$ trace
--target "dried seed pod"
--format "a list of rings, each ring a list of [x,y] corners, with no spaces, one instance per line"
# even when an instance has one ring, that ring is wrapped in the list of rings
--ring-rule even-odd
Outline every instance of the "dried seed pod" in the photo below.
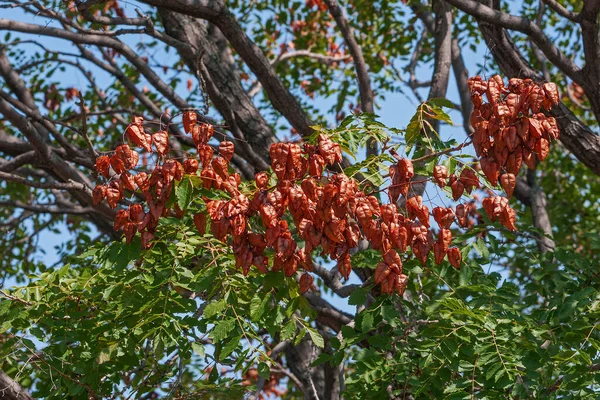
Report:
[[[299,286],[299,290],[301,294],[303,294],[309,291],[312,286],[314,281],[314,277],[309,273],[303,273],[300,279]]]
[[[502,175],[500,179],[501,183],[501,185],[505,191],[507,195],[508,198],[512,197],[513,192],[516,185],[516,178],[514,174],[510,173],[507,173]]]
[[[460,265],[462,261],[462,256],[459,248],[453,247],[454,248],[449,248],[447,253],[449,262],[454,268],[459,269],[460,269]]]
[[[433,176],[438,186],[442,188],[446,186],[446,181],[448,178],[449,173],[447,167],[440,165],[438,165],[434,167],[433,172]]]

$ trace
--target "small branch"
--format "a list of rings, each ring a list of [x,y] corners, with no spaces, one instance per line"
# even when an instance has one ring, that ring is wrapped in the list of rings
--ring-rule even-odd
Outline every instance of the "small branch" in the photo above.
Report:
[[[0,294],[1,294],[6,298],[13,301],[17,301],[24,304],[28,306],[32,306],[30,305],[33,304],[20,298],[15,296],[13,296],[2,290],[0,290]]]
[[[439,152],[428,154],[422,157],[414,159],[412,159],[412,162],[415,163],[425,161],[430,159],[436,157],[447,154],[457,151],[461,150],[466,147],[473,143],[469,140],[459,145]]]
[[[18,201],[0,201],[0,206],[5,207],[15,208],[19,208],[37,213],[56,214],[60,214],[83,215],[97,211],[90,207],[80,207],[76,206],[72,207],[60,207],[55,204],[29,204]]]
[[[85,191],[87,192],[89,189],[86,185],[70,180],[66,183],[58,183],[60,182],[51,183],[41,182],[29,180],[16,175],[0,171],[0,179],[17,183],[20,183],[32,187],[42,189],[76,190]]]
[[[578,14],[571,11],[567,9],[555,0],[541,0],[551,8],[557,13],[567,19],[573,22],[580,22],[582,18],[582,14]]]
[[[94,148],[92,143],[87,133],[88,129],[87,122],[87,113],[82,93],[78,90],[79,104],[81,110],[81,114],[82,128],[80,131],[81,136],[83,137],[90,150],[92,155],[96,158],[99,156]]]
[[[298,50],[296,51],[283,53],[281,54],[271,62],[271,65],[275,66],[284,61],[292,58],[301,57],[309,58],[314,59],[323,63],[329,65],[339,62],[351,60],[351,55],[337,56],[331,56],[323,54],[317,53],[312,52],[308,50]]]

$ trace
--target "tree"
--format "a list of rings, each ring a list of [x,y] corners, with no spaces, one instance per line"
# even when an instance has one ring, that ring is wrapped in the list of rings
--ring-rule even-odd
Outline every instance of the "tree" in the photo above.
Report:
[[[7,398],[216,398],[277,395],[310,398],[494,398],[597,397],[598,350],[598,204],[600,161],[598,74],[598,1],[527,0],[518,5],[497,1],[346,1],[327,0],[250,2],[145,0],[133,5],[90,0],[2,2],[15,18],[0,20],[0,29],[7,32],[0,49],[0,152],[3,276],[24,286],[0,292],[0,395]],[[420,103],[404,129],[384,126],[375,114],[387,95],[406,91]],[[60,264],[50,267],[36,260],[37,236],[67,226],[72,235],[62,246]],[[459,111],[466,139],[459,142],[444,136],[452,111]],[[466,72],[471,50],[479,51],[479,71]],[[63,85],[65,75],[75,73],[87,81],[76,87]],[[446,99],[452,71],[458,94],[456,103]],[[418,80],[421,65],[431,68],[431,79]],[[326,238],[311,243],[311,232]]]

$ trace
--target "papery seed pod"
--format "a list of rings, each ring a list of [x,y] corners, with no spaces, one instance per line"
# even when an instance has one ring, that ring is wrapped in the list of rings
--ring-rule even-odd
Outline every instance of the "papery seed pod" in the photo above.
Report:
[[[399,274],[401,275],[397,275],[397,277],[395,281],[395,289],[398,295],[402,297],[404,293],[406,290],[408,283],[408,277],[403,274]]]
[[[400,257],[396,251],[392,249],[393,250],[388,250],[383,256],[384,262],[388,265],[393,265],[402,266],[402,262]]]
[[[398,172],[399,176],[405,180],[407,180],[411,179],[414,175],[414,169],[412,161],[408,159],[402,159],[398,160],[397,164]]]
[[[142,232],[141,237],[142,250],[143,249],[148,249],[151,247],[151,243],[150,243],[154,238],[154,233],[146,231],[147,232]]]
[[[298,266],[298,262],[296,258],[292,257],[289,257],[283,264],[283,268],[284,274],[288,277],[290,277],[296,273]]]
[[[114,154],[110,159],[110,162],[111,166],[115,172],[115,173],[120,174],[126,171],[125,165],[123,161],[118,155]]]
[[[198,213],[193,216],[193,221],[198,231],[202,236],[206,233],[207,221],[207,217],[205,213]]]
[[[149,189],[150,185],[147,174],[144,172],[140,172],[134,176],[134,180],[138,188],[141,192],[147,192]]]
[[[548,156],[549,152],[549,141],[546,139],[542,137],[537,142],[535,148],[537,155],[539,160],[542,161]]]
[[[460,265],[462,260],[462,256],[459,248],[453,247],[454,248],[449,248],[447,253],[449,262],[454,268],[459,269],[460,269]]]
[[[106,190],[106,199],[108,204],[110,208],[114,209],[117,205],[121,198],[122,194],[122,193],[119,189],[112,187],[108,187]]]
[[[105,156],[101,156],[96,159],[95,167],[98,172],[99,173],[106,178],[110,177],[109,176],[110,163],[110,159],[108,156],[104,155]]]
[[[222,157],[216,157],[212,160],[211,165],[216,174],[222,178],[220,179],[226,180],[229,176],[228,168],[228,164],[227,160]]]
[[[318,145],[319,153],[323,158],[328,165],[332,165],[336,163],[342,161],[342,153],[341,148],[339,144],[335,143],[327,136],[321,133],[318,138]]]
[[[271,146],[269,151],[271,160],[271,166],[276,175],[279,180],[283,180],[286,179],[287,166],[287,162],[289,151],[289,143],[276,143]]]
[[[123,187],[133,192],[134,190],[135,192],[137,184],[136,186],[133,176],[126,171],[122,173],[119,179],[122,183]]]
[[[300,294],[304,294],[310,290],[312,286],[314,281],[314,277],[309,273],[303,273],[300,279],[299,286],[299,288]]]
[[[519,150],[509,154],[508,159],[507,157],[505,168],[507,172],[517,175],[521,167],[523,159],[522,158],[522,152]]]
[[[268,184],[268,175],[264,172],[260,172],[255,174],[255,180],[258,188],[261,189],[266,189]]]
[[[320,154],[314,154],[309,157],[308,163],[308,173],[314,178],[319,179],[322,175],[324,168],[325,164],[325,160]]]
[[[435,220],[441,228],[449,228],[454,221],[455,217],[455,214],[452,208],[435,207],[432,211],[433,216]]]
[[[93,189],[92,193],[92,197],[93,205],[96,206],[100,205],[106,196],[107,194],[107,187],[104,185],[98,185]]]
[[[133,204],[131,205],[130,205],[128,210],[129,212],[129,218],[131,222],[140,223],[142,222],[145,216],[145,213],[141,204]]]
[[[213,158],[214,151],[212,147],[208,145],[199,145],[197,148],[199,161],[200,161],[203,167],[204,168],[205,168],[211,164],[212,156]]]
[[[186,159],[183,164],[183,168],[185,173],[191,175],[195,175],[199,167],[199,165],[198,160],[194,159]]]
[[[383,280],[387,278],[391,271],[389,267],[386,263],[380,262],[377,266],[376,271],[375,269],[374,280],[375,284],[380,284]]]
[[[469,91],[470,93],[474,93],[480,95],[484,94],[486,92],[488,83],[480,76],[474,76],[476,77],[471,77],[467,80]]]
[[[228,161],[232,161],[231,160],[233,156],[235,147],[234,146],[233,142],[229,141],[222,141],[219,145],[219,152],[222,157]]]
[[[464,228],[467,227],[468,223],[468,217],[465,206],[464,204],[460,204],[456,206],[456,210],[455,214],[459,225],[460,226]]]
[[[444,247],[443,243],[437,242],[434,245],[433,249],[435,261],[436,264],[439,265],[443,262],[443,260],[447,253],[447,251],[444,251]]]
[[[126,130],[126,134],[128,139],[135,144],[143,148],[148,152],[152,152],[151,145],[151,138],[144,133],[143,124],[143,117],[134,117],[134,122],[128,126]]]
[[[131,243],[137,231],[137,227],[136,224],[129,222],[130,223],[126,223],[123,229],[123,233],[124,233],[126,239],[126,243]]]
[[[442,188],[446,186],[446,180],[448,179],[449,173],[447,167],[440,165],[438,165],[434,167],[433,172],[433,176],[436,182],[440,188]]]
[[[492,159],[485,157],[480,160],[481,169],[486,176],[491,185],[496,186],[498,183],[499,171],[498,164]]]
[[[470,194],[473,188],[479,188],[480,184],[479,180],[472,168],[466,168],[462,170],[459,180],[464,186],[465,190]]]
[[[493,198],[489,197],[487,197],[482,201],[482,205],[488,217],[492,222],[496,220],[496,215],[494,211],[494,209]]]
[[[348,279],[352,270],[350,256],[347,252],[346,254],[339,258],[337,264],[337,266],[338,270],[345,279]]]
[[[115,150],[115,155],[112,157],[118,157],[123,162],[123,166],[127,169],[131,169],[135,167],[139,160],[139,155],[134,151],[126,144],[122,144],[124,145],[117,146]],[[113,165],[113,169],[117,170]],[[112,158],[111,162],[112,164]]]
[[[559,97],[558,88],[556,84],[549,82],[543,84],[543,89],[546,97],[550,102],[550,106],[559,104]],[[550,107],[546,107],[547,110],[550,110]]]
[[[507,173],[502,175],[500,179],[501,183],[501,185],[505,191],[507,195],[508,198],[512,197],[513,192],[516,185],[516,178],[514,174],[510,173]]]
[[[512,231],[517,231],[516,222],[516,214],[515,210],[510,207],[507,200],[505,198],[506,202],[503,204],[502,209],[499,215],[499,222],[503,225],[508,229]]]
[[[522,150],[522,156],[523,162],[529,169],[534,170],[536,167],[536,160],[535,155],[530,149],[523,147]]]
[[[154,145],[158,154],[162,157],[166,155],[169,150],[168,133],[167,131],[159,131],[152,135],[152,142]]]
[[[488,82],[486,93],[487,98],[489,103],[493,105],[497,104],[500,101],[502,92],[504,92],[504,83],[502,79],[499,75],[494,75]]]
[[[197,121],[197,116],[196,111],[192,110],[188,110],[183,113],[183,121],[184,131],[189,134],[192,130],[192,127],[196,125]]]
[[[463,194],[465,190],[465,187],[462,182],[460,182],[453,174],[450,178],[450,185],[452,193],[453,199],[455,201],[462,197]]]

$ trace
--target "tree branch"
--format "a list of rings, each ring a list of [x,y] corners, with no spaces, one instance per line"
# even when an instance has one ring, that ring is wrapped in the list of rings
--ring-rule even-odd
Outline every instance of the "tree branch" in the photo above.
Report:
[[[340,31],[354,62],[355,70],[357,78],[362,111],[373,114],[374,112],[374,99],[367,67],[362,50],[356,40],[354,33],[337,0],[324,0],[327,6],[331,15],[334,19]],[[367,142],[367,158],[371,155],[377,155],[378,151],[376,142],[373,138]]]
[[[20,385],[14,380],[6,374],[0,369],[0,398],[8,400],[33,400],[33,397]]]
[[[542,1],[560,15],[569,20],[573,22],[579,22],[582,16],[567,9],[555,0],[542,0]]]
[[[274,108],[282,114],[296,130],[300,134],[307,137],[312,131],[311,126],[312,122],[301,107],[297,100],[285,86],[275,72],[269,61],[261,50],[246,34],[234,15],[230,11],[222,0],[201,0],[197,1],[187,0],[172,1],[168,0],[142,0],[143,3],[161,7],[180,13],[207,20],[217,26],[243,60],[257,77],[263,86]]]
[[[511,15],[487,6],[474,0],[445,0],[450,4],[464,12],[482,21],[507,29],[515,30],[523,33],[529,36],[545,55],[548,59],[573,80],[583,86],[587,80],[579,67],[568,57],[562,53],[537,25],[528,19]]]

